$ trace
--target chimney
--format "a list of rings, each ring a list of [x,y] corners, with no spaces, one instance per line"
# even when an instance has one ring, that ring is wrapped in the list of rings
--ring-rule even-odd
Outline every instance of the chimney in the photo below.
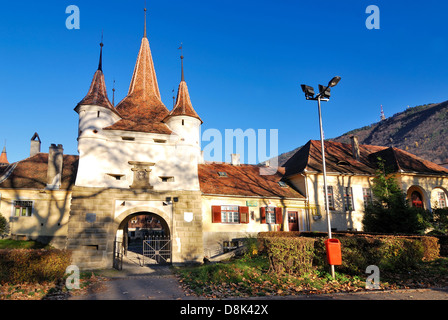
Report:
[[[204,156],[204,151],[201,151],[200,154],[198,162],[199,164],[203,164],[205,163]]]
[[[240,154],[231,154],[231,165],[235,166],[239,166],[240,164]]]
[[[360,159],[360,152],[359,148],[358,137],[356,136],[351,136],[352,144],[352,151],[353,157],[354,159],[359,161]]]
[[[36,132],[31,139],[30,152],[30,157],[31,157],[41,152],[41,141],[38,134]]]
[[[61,182],[63,162],[63,146],[60,144],[56,146],[55,144],[51,144],[49,150],[48,159],[47,182],[47,189],[59,189]]]

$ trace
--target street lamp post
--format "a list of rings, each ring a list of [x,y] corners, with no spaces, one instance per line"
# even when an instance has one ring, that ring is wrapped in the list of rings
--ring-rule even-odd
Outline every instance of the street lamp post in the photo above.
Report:
[[[330,88],[337,85],[342,78],[338,76],[332,79],[326,87],[319,85],[319,93],[316,97],[314,91],[312,87],[305,85],[301,85],[303,91],[307,100],[317,100],[318,104],[319,123],[320,131],[321,148],[322,156],[323,175],[324,183],[324,191],[325,205],[327,221],[327,225],[328,237],[332,240],[331,225],[328,196],[326,165],[325,154],[324,137],[322,121],[321,101],[328,101],[330,97]],[[331,273],[332,277],[335,277],[334,265],[330,265]]]

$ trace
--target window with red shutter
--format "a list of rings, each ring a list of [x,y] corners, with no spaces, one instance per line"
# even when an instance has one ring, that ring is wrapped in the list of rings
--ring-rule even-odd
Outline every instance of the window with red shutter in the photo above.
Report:
[[[282,224],[283,221],[282,208],[280,208],[276,207],[275,210],[275,216],[276,224]]]
[[[260,207],[260,215],[261,223],[264,224],[266,223],[266,208],[264,207]]]
[[[221,206],[212,206],[212,223],[221,223]]]
[[[244,206],[240,206],[239,209],[240,219],[240,223],[248,224],[249,222],[249,207]]]

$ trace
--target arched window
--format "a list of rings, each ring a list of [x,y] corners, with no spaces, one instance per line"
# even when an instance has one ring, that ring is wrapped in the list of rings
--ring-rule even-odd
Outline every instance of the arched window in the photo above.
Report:
[[[436,209],[441,208],[447,208],[447,197],[446,192],[444,189],[440,188],[434,188],[431,194],[431,204],[432,208]]]
[[[422,195],[417,191],[413,191],[411,195],[411,201],[412,207],[424,208],[423,207],[423,203],[422,199],[423,199]]]

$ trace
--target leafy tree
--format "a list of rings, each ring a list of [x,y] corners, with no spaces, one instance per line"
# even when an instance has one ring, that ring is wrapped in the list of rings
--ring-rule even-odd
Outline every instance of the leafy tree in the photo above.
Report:
[[[432,222],[433,230],[429,233],[436,235],[440,235],[447,234],[448,232],[448,208],[436,208],[434,209],[433,210],[433,224]]]
[[[0,212],[0,236],[6,233],[7,229],[7,220]]]
[[[365,210],[362,222],[364,230],[369,232],[390,233],[422,234],[430,225],[431,216],[429,211],[419,208],[410,207],[405,195],[398,184],[396,178],[385,165],[385,161],[378,157],[378,167],[375,178],[373,180],[372,190],[374,198],[372,202]]]

